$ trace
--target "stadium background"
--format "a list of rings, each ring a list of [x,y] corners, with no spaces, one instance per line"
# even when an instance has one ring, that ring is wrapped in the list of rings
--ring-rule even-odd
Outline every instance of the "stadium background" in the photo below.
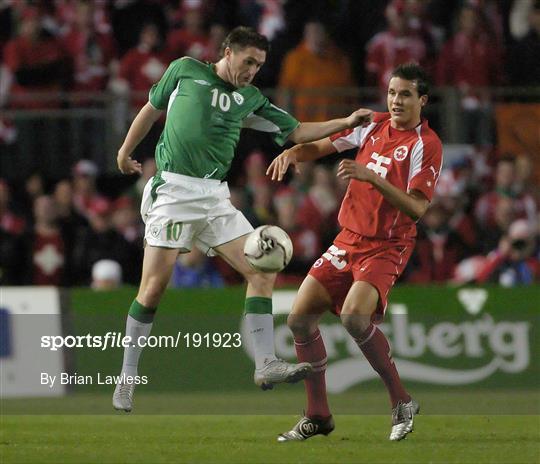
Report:
[[[381,448],[388,426],[386,396],[378,379],[367,379],[330,396],[339,421],[340,438],[288,451],[272,447],[274,435],[290,425],[303,406],[302,385],[262,395],[251,386],[251,362],[245,351],[148,349],[140,365],[156,380],[138,390],[136,417],[109,417],[110,390],[106,387],[75,386],[56,398],[2,399],[2,460],[6,462],[184,461],[197,462],[334,462],[358,462],[358,443],[365,443],[362,458],[375,462],[538,462],[538,355],[540,126],[540,3],[532,0],[320,1],[185,1],[8,1],[0,4],[0,284],[19,287],[23,299],[29,285],[62,287],[62,314],[45,318],[61,318],[64,334],[120,332],[140,275],[142,227],[137,211],[144,181],[153,174],[153,146],[160,132],[159,123],[135,154],[145,167],[143,179],[118,175],[115,165],[116,152],[135,112],[145,101],[147,91],[173,57],[188,55],[216,61],[221,37],[235,25],[251,25],[271,38],[272,48],[256,82],[272,100],[305,121],[346,115],[360,105],[384,111],[381,95],[388,69],[413,58],[426,65],[435,87],[426,116],[445,144],[445,163],[434,203],[419,225],[418,248],[391,299],[398,324],[406,306],[408,347],[413,350],[420,326],[428,330],[447,324],[427,340],[425,352],[402,354],[403,361],[459,371],[479,369],[498,359],[502,367],[476,382],[457,384],[407,379],[422,400],[426,416],[418,420],[419,433],[406,443],[405,453]],[[245,130],[229,178],[233,200],[253,224],[277,223],[291,233],[296,257],[278,282],[281,288],[295,288],[311,264],[328,245],[337,230],[336,215],[344,188],[334,175],[335,156],[305,168],[300,176],[289,174],[284,185],[267,182],[264,167],[281,150],[263,134]],[[179,260],[168,294],[161,307],[154,333],[170,335],[178,329],[202,332],[241,330],[242,281],[224,265],[195,252]],[[122,351],[63,350],[62,361],[70,372],[115,374]],[[2,366],[13,355],[7,342],[14,324],[40,326],[38,315],[10,316],[2,297]],[[327,335],[337,337],[335,361],[347,361],[348,351],[329,318]],[[478,345],[451,327],[486,327]],[[283,329],[284,315],[276,315],[276,326]],[[116,430],[104,435],[104,423]]]

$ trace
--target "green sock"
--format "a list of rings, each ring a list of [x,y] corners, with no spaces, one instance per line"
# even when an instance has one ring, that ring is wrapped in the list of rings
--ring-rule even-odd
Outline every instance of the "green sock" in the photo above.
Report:
[[[272,299],[267,297],[247,297],[245,301],[245,314],[272,314]]]
[[[143,323],[152,323],[156,312],[157,308],[148,308],[141,304],[135,299],[134,299],[129,310],[129,315],[136,320]]]

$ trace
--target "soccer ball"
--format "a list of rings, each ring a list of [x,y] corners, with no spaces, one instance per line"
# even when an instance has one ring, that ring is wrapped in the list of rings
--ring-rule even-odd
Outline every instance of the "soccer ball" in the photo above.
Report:
[[[284,230],[276,226],[270,225],[263,225],[254,230],[248,237],[244,246],[244,254],[248,262],[255,270],[266,273],[274,273],[279,272],[285,268],[292,258],[293,250],[293,246],[290,238]]]

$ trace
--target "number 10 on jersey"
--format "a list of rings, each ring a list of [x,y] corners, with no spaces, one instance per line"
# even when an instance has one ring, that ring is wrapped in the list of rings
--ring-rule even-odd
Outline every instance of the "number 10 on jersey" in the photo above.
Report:
[[[227,112],[230,108],[231,102],[230,96],[224,92],[220,93],[218,89],[212,89],[211,91],[212,95],[212,99],[211,104],[212,107],[217,107],[219,103],[219,107],[223,112]]]

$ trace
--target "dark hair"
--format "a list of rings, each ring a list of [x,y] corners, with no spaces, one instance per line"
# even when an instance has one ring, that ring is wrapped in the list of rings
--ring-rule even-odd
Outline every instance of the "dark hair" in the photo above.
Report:
[[[264,51],[269,52],[269,43],[267,38],[250,27],[238,26],[229,33],[221,45],[221,55],[223,55],[224,50],[228,47],[234,50],[243,49],[251,46]]]
[[[511,164],[515,165],[516,161],[516,157],[512,154],[510,153],[506,153],[499,157],[499,158],[496,163],[496,165],[498,165],[504,163],[511,163]]]
[[[393,77],[398,77],[407,80],[412,81],[416,81],[419,96],[428,95],[429,91],[429,83],[427,75],[425,71],[421,66],[414,62],[410,62],[408,63],[402,64],[395,68],[391,75]]]

